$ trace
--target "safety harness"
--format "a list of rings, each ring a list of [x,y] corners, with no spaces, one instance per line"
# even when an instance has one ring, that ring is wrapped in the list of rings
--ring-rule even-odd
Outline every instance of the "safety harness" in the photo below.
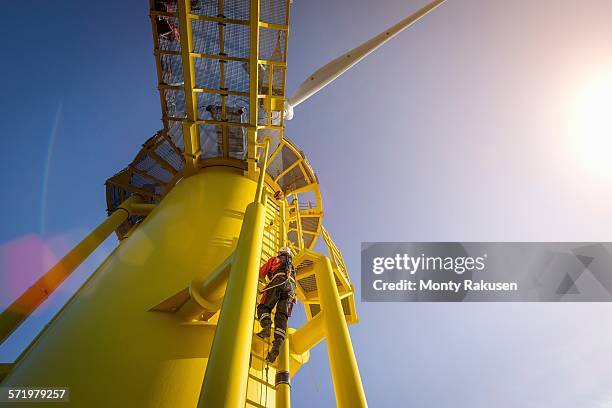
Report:
[[[270,277],[271,271],[268,271],[267,276],[268,274],[269,281],[268,285],[259,292],[262,293],[266,292],[274,288],[284,285],[288,281],[292,281],[295,285],[295,268],[291,262],[291,257],[286,255],[282,255],[278,257],[281,258],[281,263],[273,272]],[[269,285],[278,277],[283,277],[284,275],[285,279],[281,282],[273,285]]]

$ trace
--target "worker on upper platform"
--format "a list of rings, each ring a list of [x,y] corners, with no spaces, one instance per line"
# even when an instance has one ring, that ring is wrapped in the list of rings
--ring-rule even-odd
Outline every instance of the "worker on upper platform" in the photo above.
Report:
[[[290,248],[284,247],[278,251],[278,256],[270,258],[260,269],[259,277],[260,281],[268,280],[267,284],[263,290],[259,305],[257,307],[257,316],[262,329],[257,335],[262,338],[267,338],[271,335],[272,320],[271,316],[272,310],[276,307],[274,319],[274,338],[272,346],[266,359],[270,363],[274,362],[278,355],[283,342],[287,334],[288,321],[294,304],[296,300],[296,295],[295,268],[292,263],[292,257]]]
[[[165,15],[161,15],[156,17],[157,34],[164,39],[171,41],[180,41],[180,34],[179,30],[178,19],[175,17]],[[155,0],[155,11],[158,11],[166,13],[174,14],[178,12],[178,7],[177,0]],[[191,0],[191,11],[195,11],[199,10],[199,2],[196,0]]]

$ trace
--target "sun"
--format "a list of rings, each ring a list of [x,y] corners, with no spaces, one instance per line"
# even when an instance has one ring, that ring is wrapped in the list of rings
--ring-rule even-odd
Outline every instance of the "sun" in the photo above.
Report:
[[[587,167],[600,174],[612,174],[612,68],[608,72],[595,78],[588,83],[578,93],[572,109],[572,136],[574,143],[574,152],[579,160]]]

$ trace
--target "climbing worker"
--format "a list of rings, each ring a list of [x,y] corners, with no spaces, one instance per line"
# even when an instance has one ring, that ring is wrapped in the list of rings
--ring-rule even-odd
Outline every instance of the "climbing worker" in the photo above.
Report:
[[[157,33],[162,38],[169,41],[180,41],[180,35],[178,21],[175,17],[164,15],[158,15],[156,21]],[[178,7],[177,0],[155,0],[155,11],[160,11],[165,13],[176,14],[178,11]],[[198,11],[200,8],[198,0],[191,0],[191,11]]]
[[[279,353],[283,342],[287,334],[288,321],[294,304],[296,300],[295,268],[292,263],[292,257],[290,248],[284,247],[278,251],[278,256],[270,258],[260,269],[259,278],[261,282],[268,278],[268,283],[262,291],[260,302],[257,307],[257,317],[263,330],[256,334],[263,339],[270,337],[272,324],[271,314],[272,310],[276,307],[274,319],[274,339],[266,360],[271,363],[275,361]]]
[[[162,38],[169,41],[179,41],[180,39],[179,27],[176,18],[172,18],[167,16],[159,15],[156,19],[156,27],[158,35]],[[177,13],[177,7],[176,0],[155,0],[155,10],[167,13]]]

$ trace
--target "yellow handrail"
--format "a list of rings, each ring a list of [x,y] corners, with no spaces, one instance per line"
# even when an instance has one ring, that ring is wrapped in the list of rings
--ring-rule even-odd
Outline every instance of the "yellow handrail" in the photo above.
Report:
[[[255,202],[259,203],[264,204],[263,190],[264,186],[265,176],[267,168],[267,163],[270,143],[270,139],[266,138],[263,145],[264,151],[263,158],[261,162],[259,175],[256,193],[255,198]],[[262,145],[258,144],[260,147]]]

